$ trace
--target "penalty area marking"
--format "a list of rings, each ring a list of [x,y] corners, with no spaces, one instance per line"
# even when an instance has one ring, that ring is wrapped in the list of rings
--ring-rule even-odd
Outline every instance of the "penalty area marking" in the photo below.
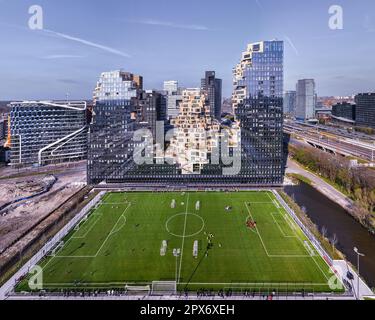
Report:
[[[306,257],[310,258],[312,256],[308,255],[270,255],[265,245],[258,228],[259,227],[255,226],[255,229],[263,247],[265,252],[268,257],[273,258],[308,258]],[[248,202],[245,202],[245,205],[250,216],[253,221],[255,221],[248,206]]]

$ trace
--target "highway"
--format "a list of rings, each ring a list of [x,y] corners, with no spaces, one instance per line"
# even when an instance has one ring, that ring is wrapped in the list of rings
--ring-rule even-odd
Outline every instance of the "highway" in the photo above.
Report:
[[[344,136],[330,132],[321,131],[318,127],[310,127],[295,123],[284,123],[284,131],[287,133],[292,134],[301,139],[305,142],[313,146],[335,154],[340,154],[346,156],[350,156],[374,162],[375,158],[375,138],[373,143],[357,140]]]

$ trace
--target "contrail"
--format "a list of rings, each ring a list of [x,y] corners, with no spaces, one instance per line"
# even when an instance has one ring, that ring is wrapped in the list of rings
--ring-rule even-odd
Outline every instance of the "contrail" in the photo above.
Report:
[[[297,56],[299,56],[299,52],[298,50],[292,41],[289,37],[285,35],[286,36],[284,36],[287,41],[292,48],[295,52]]]
[[[124,57],[128,58],[132,57],[130,55],[126,53],[116,49],[96,43],[83,39],[65,34],[46,29],[44,29],[40,30],[46,33],[65,39],[83,44],[92,47],[97,48],[110,53]]]
[[[205,31],[209,30],[209,28],[203,25],[197,25],[191,24],[187,25],[183,24],[178,24],[171,22],[165,21],[161,21],[149,19],[147,20],[131,21],[129,22],[135,23],[149,25],[158,26],[162,26],[166,27],[183,29],[192,30]]]

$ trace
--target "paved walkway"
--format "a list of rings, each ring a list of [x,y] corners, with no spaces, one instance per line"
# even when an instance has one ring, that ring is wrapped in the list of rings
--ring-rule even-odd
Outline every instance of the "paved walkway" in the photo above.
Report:
[[[313,186],[330,199],[342,207],[347,210],[351,210],[354,204],[352,200],[332,186],[316,175],[307,171],[301,166],[296,162],[288,158],[287,168],[286,173],[292,173],[299,174],[307,178],[311,181]]]
[[[352,289],[353,295],[358,298],[358,291],[359,293],[360,300],[364,298],[362,297],[369,296],[374,296],[374,294],[370,288],[367,285],[358,275],[353,269],[346,261],[342,260],[334,260],[333,265],[334,269],[338,271],[337,275],[343,280],[347,281],[350,285]],[[349,279],[347,276],[348,272],[349,272],[353,275],[353,279]],[[358,282],[359,279],[359,284]]]

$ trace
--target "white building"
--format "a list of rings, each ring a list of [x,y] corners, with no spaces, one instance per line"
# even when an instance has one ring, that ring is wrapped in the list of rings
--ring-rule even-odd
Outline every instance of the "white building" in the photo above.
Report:
[[[178,81],[172,80],[168,81],[164,81],[164,91],[166,92],[167,96],[166,98],[167,102],[167,118],[169,119],[173,119],[177,117],[179,113],[179,104],[182,100],[182,89],[178,87]]]
[[[295,115],[298,121],[299,120],[305,121],[311,119],[315,119],[316,94],[315,87],[315,81],[312,79],[303,79],[298,81],[296,88],[296,111]]]

